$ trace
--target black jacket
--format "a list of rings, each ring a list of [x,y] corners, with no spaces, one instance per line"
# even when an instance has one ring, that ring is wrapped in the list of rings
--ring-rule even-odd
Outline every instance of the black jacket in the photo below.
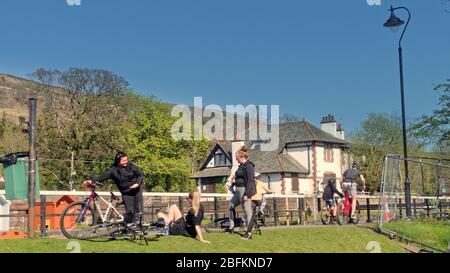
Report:
[[[143,173],[140,168],[135,165],[129,162],[126,167],[114,166],[104,173],[104,174],[92,179],[92,180],[100,182],[110,179],[114,181],[118,188],[121,193],[124,194],[130,193],[133,191],[129,187],[136,183],[142,186],[143,180]]]
[[[256,194],[256,189],[255,176],[254,178],[255,173],[254,169],[255,165],[250,161],[245,162],[247,163],[241,164],[240,164],[235,174],[235,185],[238,187],[245,187],[244,197],[245,196],[249,197],[250,198]]]
[[[335,192],[337,194],[341,197],[345,196],[337,190],[335,185],[332,185],[328,184],[324,189],[323,196],[322,194],[322,199],[326,201],[328,200],[332,200]]]

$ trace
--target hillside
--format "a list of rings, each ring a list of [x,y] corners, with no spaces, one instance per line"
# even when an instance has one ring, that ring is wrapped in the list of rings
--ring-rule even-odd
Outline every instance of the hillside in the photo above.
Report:
[[[19,123],[19,118],[28,118],[28,110],[27,103],[28,99],[33,97],[38,99],[40,101],[44,101],[44,94],[41,94],[35,91],[36,82],[29,80],[6,74],[0,73],[0,115],[4,115],[7,121],[17,124]],[[63,91],[56,88],[51,91],[56,97],[64,97],[64,91]],[[38,113],[39,111],[39,104],[38,106]]]

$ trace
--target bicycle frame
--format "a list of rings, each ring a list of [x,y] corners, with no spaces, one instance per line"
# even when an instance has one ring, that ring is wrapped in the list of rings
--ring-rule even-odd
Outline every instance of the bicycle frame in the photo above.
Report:
[[[349,215],[351,214],[352,206],[352,202],[353,198],[347,194],[345,194],[344,205],[344,211],[345,215]]]
[[[97,213],[100,218],[102,223],[104,223],[108,221],[107,217],[111,211],[115,212],[119,217],[119,221],[124,221],[124,217],[123,216],[116,208],[112,203],[113,202],[109,202],[100,196],[95,192],[95,188],[94,186],[89,197],[85,200],[85,204],[83,209],[80,215],[84,216],[86,212],[87,208],[89,208],[96,213]],[[100,200],[103,204],[107,204],[107,208],[105,212],[106,213],[102,213],[98,200]]]

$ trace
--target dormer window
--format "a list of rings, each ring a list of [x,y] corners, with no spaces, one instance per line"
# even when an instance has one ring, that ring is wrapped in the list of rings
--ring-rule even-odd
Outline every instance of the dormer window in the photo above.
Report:
[[[215,153],[214,158],[214,165],[217,167],[222,166],[226,166],[226,155],[221,151],[219,150]]]
[[[256,140],[258,141],[254,141],[251,146],[250,149],[253,150],[261,150],[263,144],[264,144],[268,141],[260,140]]]

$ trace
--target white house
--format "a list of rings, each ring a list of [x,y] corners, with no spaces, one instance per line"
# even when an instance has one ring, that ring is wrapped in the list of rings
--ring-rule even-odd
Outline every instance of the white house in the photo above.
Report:
[[[344,140],[344,131],[331,114],[322,119],[320,129],[304,120],[284,123],[280,124],[280,143],[277,150],[269,152],[259,150],[259,141],[247,141],[237,140],[229,142],[225,141],[215,143],[199,172],[190,177],[197,180],[197,184],[202,192],[216,192],[217,183],[224,183],[227,177],[236,169],[238,164],[235,160],[235,153],[244,144],[250,148],[249,158],[255,165],[255,170],[262,174],[262,179],[275,193],[290,194],[300,193],[308,195],[323,191],[323,182],[334,177],[341,185],[342,175],[348,165],[346,150],[351,144]]]

